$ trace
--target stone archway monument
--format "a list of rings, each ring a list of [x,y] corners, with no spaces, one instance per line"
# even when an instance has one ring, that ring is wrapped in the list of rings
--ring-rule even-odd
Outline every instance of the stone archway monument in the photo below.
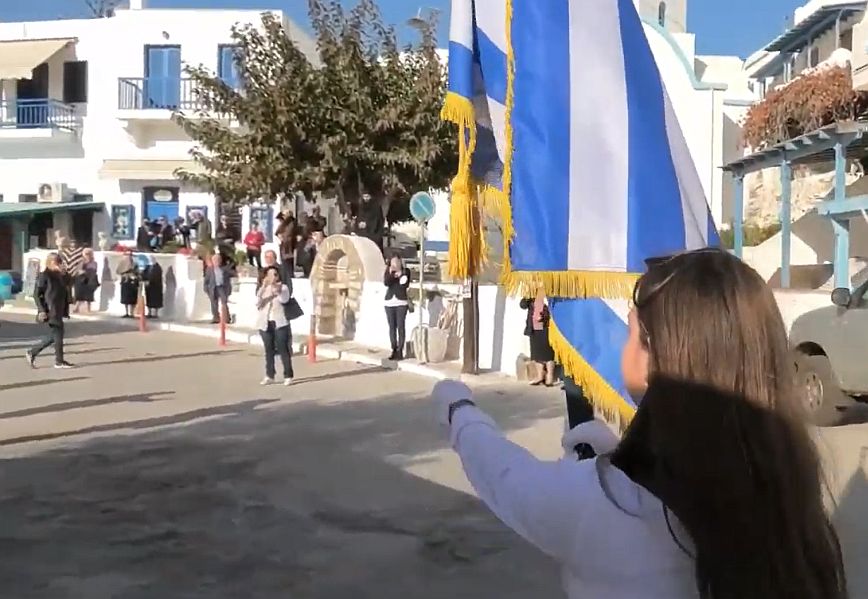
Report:
[[[332,335],[349,339],[354,338],[361,307],[361,301],[365,283],[381,284],[385,267],[384,256],[375,243],[364,237],[344,235],[333,235],[328,237],[320,244],[312,269],[310,277],[318,334]]]

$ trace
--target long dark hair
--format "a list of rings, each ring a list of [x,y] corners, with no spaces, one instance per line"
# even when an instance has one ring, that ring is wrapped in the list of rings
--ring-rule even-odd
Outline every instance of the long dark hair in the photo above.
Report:
[[[644,343],[649,352],[649,382],[647,391],[611,462],[636,482],[655,494],[688,534],[682,539],[671,524],[674,540],[695,559],[697,586],[701,599],[847,599],[846,581],[838,539],[824,508],[821,462],[805,423],[802,404],[794,387],[785,328],[771,290],[755,271],[727,252],[704,250],[679,255],[653,263],[635,287],[634,304]]]

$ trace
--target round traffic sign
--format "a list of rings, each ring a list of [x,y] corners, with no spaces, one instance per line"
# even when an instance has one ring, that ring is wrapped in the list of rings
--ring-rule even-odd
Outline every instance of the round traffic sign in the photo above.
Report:
[[[418,192],[411,197],[409,205],[410,212],[414,219],[421,223],[428,222],[435,215],[436,209],[436,205],[434,199],[426,192]]]

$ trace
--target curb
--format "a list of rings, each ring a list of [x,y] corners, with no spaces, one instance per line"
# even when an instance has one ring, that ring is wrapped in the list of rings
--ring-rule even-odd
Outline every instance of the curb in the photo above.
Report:
[[[327,342],[317,346],[317,356],[329,360],[349,362],[411,374],[437,380],[444,380],[449,378],[447,374],[427,365],[407,361],[395,362],[362,353],[357,350],[342,350]],[[203,328],[199,326],[176,323],[148,321],[148,327],[155,330],[215,339],[219,339],[219,330]],[[126,328],[134,329],[138,328],[138,320],[110,320],[107,316],[75,314],[70,320],[82,322],[110,322]],[[235,343],[259,346],[261,342],[259,335],[230,330],[226,330],[226,340]],[[12,306],[8,306],[0,310],[1,313],[29,316],[36,316],[37,310]],[[293,355],[302,355],[306,354],[307,342],[292,342]],[[466,377],[473,380],[479,377]]]

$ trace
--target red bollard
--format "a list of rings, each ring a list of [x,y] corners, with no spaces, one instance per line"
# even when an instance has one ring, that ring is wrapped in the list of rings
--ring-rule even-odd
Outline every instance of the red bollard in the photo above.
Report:
[[[220,308],[219,336],[219,346],[224,348],[227,344],[226,339],[226,309],[225,305],[221,305]]]
[[[316,353],[317,338],[316,340],[316,318],[313,314],[310,319],[310,328],[308,342],[308,361],[314,364],[317,360]]]

